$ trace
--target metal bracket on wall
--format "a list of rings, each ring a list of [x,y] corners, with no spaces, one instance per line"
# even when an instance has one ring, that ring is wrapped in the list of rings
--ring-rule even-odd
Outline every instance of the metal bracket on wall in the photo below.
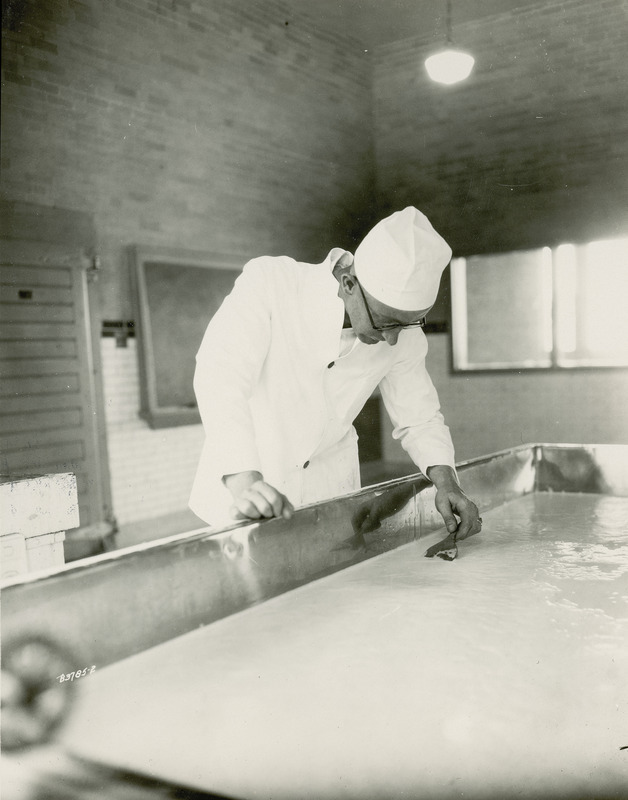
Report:
[[[103,320],[101,337],[115,337],[117,347],[123,348],[127,348],[127,341],[129,337],[135,338],[135,324],[133,320],[128,321],[114,320]]]
[[[96,282],[99,278],[102,266],[100,256],[93,252],[88,252],[86,255],[86,259],[87,265],[85,269],[88,282],[92,283]]]

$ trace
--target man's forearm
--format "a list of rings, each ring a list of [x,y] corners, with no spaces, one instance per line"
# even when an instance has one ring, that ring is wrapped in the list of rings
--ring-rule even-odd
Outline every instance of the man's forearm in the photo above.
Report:
[[[447,490],[454,487],[459,489],[459,483],[454,469],[448,465],[432,465],[427,470],[427,478],[433,483],[437,489]]]

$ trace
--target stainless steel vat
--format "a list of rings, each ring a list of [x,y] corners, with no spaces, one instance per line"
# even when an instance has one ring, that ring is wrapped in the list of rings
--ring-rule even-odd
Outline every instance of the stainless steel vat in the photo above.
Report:
[[[300,509],[290,521],[279,519],[252,524],[242,524],[217,532],[203,529],[73,563],[55,571],[6,583],[2,588],[2,627],[4,643],[26,635],[43,636],[59,642],[82,662],[105,666],[306,583],[414,540],[424,540],[426,548],[443,536],[442,521],[434,505],[434,487],[419,474],[362,489],[357,493]],[[578,492],[628,496],[628,445],[528,444],[458,464],[461,487],[484,511],[531,492]],[[369,511],[381,521],[371,532],[360,532],[359,520]]]

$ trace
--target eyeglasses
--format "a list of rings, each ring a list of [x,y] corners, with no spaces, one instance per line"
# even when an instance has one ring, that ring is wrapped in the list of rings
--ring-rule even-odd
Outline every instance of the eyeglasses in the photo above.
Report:
[[[372,329],[379,332],[383,332],[403,329],[416,328],[424,328],[426,324],[426,316],[415,322],[409,323],[394,323],[379,325],[376,324],[374,320],[365,295],[360,283],[358,280],[355,281],[360,289],[364,304]]]

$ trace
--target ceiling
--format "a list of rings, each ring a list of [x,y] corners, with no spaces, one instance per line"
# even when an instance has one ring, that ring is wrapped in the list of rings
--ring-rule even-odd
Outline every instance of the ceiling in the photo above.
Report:
[[[432,31],[437,36],[445,35],[446,0],[289,0],[296,17],[300,9],[324,29],[332,28],[351,32],[366,48],[388,43],[422,34],[429,36]],[[456,23],[489,16],[539,4],[539,0],[452,0],[452,22],[455,34]]]

